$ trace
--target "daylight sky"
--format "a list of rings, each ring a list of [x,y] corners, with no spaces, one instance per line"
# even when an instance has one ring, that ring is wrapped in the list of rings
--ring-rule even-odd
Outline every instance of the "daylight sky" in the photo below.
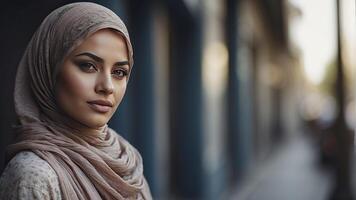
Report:
[[[294,20],[291,27],[292,37],[295,43],[301,51],[302,60],[306,77],[311,83],[318,84],[323,78],[326,66],[335,58],[336,52],[336,0],[288,0],[294,5],[300,9],[302,13],[300,17]],[[346,62],[352,65],[351,68],[356,66],[356,56],[354,56],[356,49],[356,21],[355,0],[341,0],[342,6],[342,28],[345,41],[344,45],[348,54]]]
[[[293,39],[301,51],[301,55],[305,73],[309,81],[315,84],[319,83],[323,78],[325,66],[334,58],[336,51],[336,33],[335,4],[335,0],[290,0],[291,3],[300,9],[302,13],[301,17],[296,19],[292,25],[291,30]]]

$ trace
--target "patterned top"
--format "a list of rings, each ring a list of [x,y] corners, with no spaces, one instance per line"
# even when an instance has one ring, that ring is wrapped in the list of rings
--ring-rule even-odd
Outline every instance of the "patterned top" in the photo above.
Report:
[[[53,168],[46,161],[42,159],[34,153],[30,151],[22,151],[15,156],[7,165],[3,173],[0,178],[0,199],[17,200],[57,200],[61,199],[61,195],[58,177]]]

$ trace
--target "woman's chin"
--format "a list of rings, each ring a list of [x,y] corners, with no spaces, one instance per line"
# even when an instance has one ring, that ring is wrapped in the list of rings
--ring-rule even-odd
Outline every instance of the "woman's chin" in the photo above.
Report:
[[[94,129],[99,129],[103,127],[107,124],[108,121],[101,121],[99,122],[98,121],[88,124],[88,127]]]
[[[91,118],[84,121],[82,123],[88,127],[94,129],[99,129],[106,125],[108,123],[109,119],[109,118],[105,116],[101,116],[97,117],[97,116],[95,117],[91,117]]]

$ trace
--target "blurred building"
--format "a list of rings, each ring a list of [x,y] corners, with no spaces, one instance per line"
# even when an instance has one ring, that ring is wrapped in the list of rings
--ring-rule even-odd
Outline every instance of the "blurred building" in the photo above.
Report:
[[[229,96],[233,96],[229,103],[230,108],[237,101],[237,109],[232,113],[229,135],[234,137],[232,146],[236,146],[231,153],[235,159],[231,159],[235,165],[232,171],[237,175],[237,180],[247,174],[253,173],[255,168],[265,161],[275,149],[279,147],[280,142],[288,139],[299,133],[301,125],[298,109],[300,95],[303,85],[302,74],[297,48],[290,42],[288,23],[301,14],[298,10],[286,1],[269,1],[257,0],[249,1],[238,1],[239,7],[237,17],[237,33],[230,36],[236,40],[237,45],[236,52],[230,50],[231,58],[237,60],[230,63],[231,74],[229,76],[233,83],[230,85]]]
[[[298,113],[298,94],[301,78],[298,60],[290,47],[288,28],[290,6],[283,0],[169,0],[165,1],[131,0],[101,0],[96,2],[108,7],[118,14],[128,26],[134,49],[134,67],[125,98],[109,124],[138,148],[144,159],[144,170],[155,199],[227,199],[231,191],[244,181],[246,174],[250,173],[271,154],[281,141],[287,139],[297,133],[300,125]],[[4,147],[11,141],[11,126],[15,121],[12,94],[16,67],[31,36],[44,17],[52,10],[71,1],[60,0],[48,2],[43,0],[34,2],[16,2],[3,3],[1,22],[7,29],[1,32],[2,43],[10,49],[1,48],[2,59],[7,61],[7,78],[0,80],[3,85],[9,85],[1,99],[1,143],[1,158],[3,158]]]

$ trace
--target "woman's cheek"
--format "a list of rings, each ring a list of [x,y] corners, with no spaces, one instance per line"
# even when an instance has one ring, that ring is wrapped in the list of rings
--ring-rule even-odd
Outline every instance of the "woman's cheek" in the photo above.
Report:
[[[115,105],[116,103],[115,107],[117,108],[121,102],[125,94],[127,85],[126,81],[121,81],[123,82],[115,83],[118,85],[114,88],[118,88],[116,89],[115,90]]]

